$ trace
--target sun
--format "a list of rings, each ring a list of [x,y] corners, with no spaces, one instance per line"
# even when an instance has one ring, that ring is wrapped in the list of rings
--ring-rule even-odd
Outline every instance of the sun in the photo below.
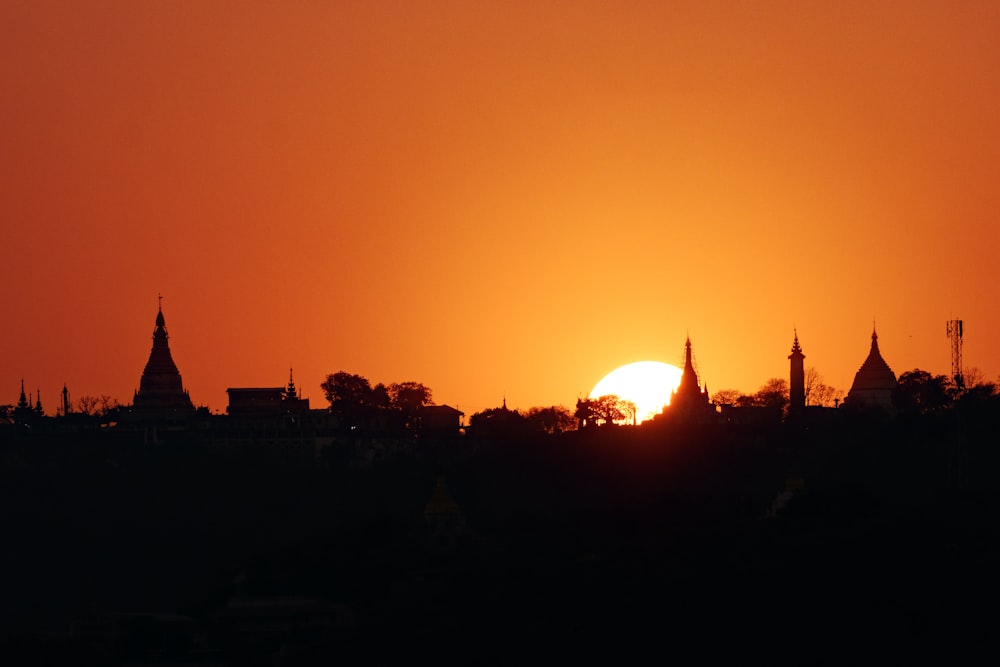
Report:
[[[639,361],[622,366],[607,374],[592,390],[589,397],[594,398],[605,395],[612,394],[636,404],[636,421],[640,423],[651,418],[662,411],[663,407],[669,403],[672,392],[678,387],[682,373],[681,369],[669,364],[653,361]]]

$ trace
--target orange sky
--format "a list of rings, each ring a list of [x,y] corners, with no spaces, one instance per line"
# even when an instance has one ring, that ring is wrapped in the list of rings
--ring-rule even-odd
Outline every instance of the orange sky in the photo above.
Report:
[[[173,354],[195,403],[224,411],[229,386],[281,386],[294,364],[297,383],[318,408],[325,404],[318,386],[326,374],[343,369],[382,382],[416,380],[431,386],[435,400],[471,413],[507,400],[509,407],[572,404],[615,367],[644,358],[680,364],[688,331],[708,389],[754,390],[771,376],[786,376],[794,325],[810,365],[845,391],[867,352],[874,317],[884,357],[897,373],[919,367],[938,374],[951,371],[945,320],[965,319],[965,361],[995,380],[1000,372],[997,247],[1000,194],[1000,3],[990,2],[178,2],[33,2],[0,2],[0,178],[2,213],[0,402],[16,402],[21,377],[52,413],[64,381],[74,396],[105,393],[130,402],[150,349],[158,292],[162,292]]]

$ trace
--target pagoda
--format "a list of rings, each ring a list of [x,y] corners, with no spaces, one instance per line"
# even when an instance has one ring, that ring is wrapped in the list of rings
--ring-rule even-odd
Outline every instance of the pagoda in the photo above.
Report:
[[[897,379],[894,373],[881,355],[878,344],[878,336],[873,326],[871,347],[868,356],[856,374],[850,390],[845,400],[845,404],[854,408],[878,408],[891,412],[894,408],[892,400],[893,393],[897,386]]]
[[[195,409],[188,393],[183,387],[181,376],[171,354],[168,343],[168,337],[161,305],[156,316],[152,348],[140,380],[140,386],[134,397],[132,415],[139,418],[162,419],[182,419],[191,415]]]
[[[688,336],[685,343],[685,360],[681,378],[678,386],[671,396],[670,402],[664,409],[664,413],[676,416],[689,421],[704,421],[715,412],[715,408],[710,402],[707,387],[700,386],[698,376],[695,368],[690,337]]]

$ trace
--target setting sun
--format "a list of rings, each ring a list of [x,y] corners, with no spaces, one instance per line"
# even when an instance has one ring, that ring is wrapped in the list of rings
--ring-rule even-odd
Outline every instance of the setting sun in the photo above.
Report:
[[[651,418],[662,410],[665,405],[669,404],[671,395],[679,384],[682,373],[681,369],[669,364],[653,361],[639,361],[622,366],[607,374],[594,388],[590,394],[591,398],[612,394],[636,404],[636,421],[640,423]]]

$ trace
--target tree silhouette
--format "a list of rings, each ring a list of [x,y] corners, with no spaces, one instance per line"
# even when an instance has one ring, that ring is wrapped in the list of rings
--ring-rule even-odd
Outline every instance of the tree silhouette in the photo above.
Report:
[[[787,380],[783,378],[772,378],[767,381],[760,388],[752,397],[754,406],[759,407],[768,407],[772,408],[783,409],[787,407],[789,403],[789,384]]]
[[[389,385],[388,392],[391,407],[404,415],[408,424],[412,423],[413,418],[421,408],[432,403],[430,389],[419,382],[408,381]]]
[[[473,414],[469,421],[469,430],[474,436],[497,437],[509,437],[523,434],[526,430],[527,422],[525,416],[516,410],[511,410],[505,407],[489,408]]]
[[[717,405],[737,405],[742,397],[745,397],[742,393],[734,389],[724,389],[718,391],[712,395],[712,402]]]
[[[814,406],[829,406],[842,392],[830,386],[825,384],[822,376],[815,367],[807,367],[804,372],[805,405]]]
[[[577,426],[577,422],[572,413],[566,408],[562,406],[552,406],[548,407],[534,407],[528,410],[526,417],[529,423],[537,430],[549,434],[564,432],[574,430]]]
[[[81,414],[89,416],[97,416],[100,412],[100,407],[101,399],[98,397],[90,395],[82,395],[77,401],[76,409]]]
[[[934,375],[919,368],[903,373],[899,376],[897,386],[893,393],[893,403],[902,412],[925,414],[940,412],[950,405],[954,388],[953,381],[943,375]]]
[[[617,422],[622,422],[635,419],[636,407],[634,403],[627,401],[616,395],[610,394],[598,397],[578,400],[576,417],[587,422],[592,421],[597,424],[611,425]]]
[[[383,391],[373,391],[368,379],[360,375],[341,371],[327,376],[326,380],[321,384],[321,388],[330,404],[331,411],[339,416],[347,427],[356,427],[365,416],[380,409],[382,400]]]

